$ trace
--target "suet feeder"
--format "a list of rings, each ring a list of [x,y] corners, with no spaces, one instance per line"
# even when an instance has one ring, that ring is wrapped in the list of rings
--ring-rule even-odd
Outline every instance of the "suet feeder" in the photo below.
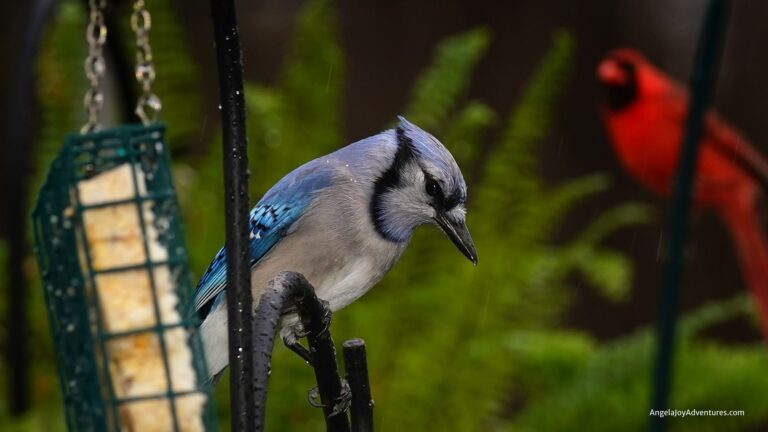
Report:
[[[56,353],[69,430],[204,431],[208,390],[205,386],[205,366],[201,346],[191,314],[184,310],[191,287],[178,207],[171,179],[168,156],[163,139],[163,125],[125,126],[87,134],[69,136],[52,166],[33,214],[39,262],[43,277],[46,302]]]

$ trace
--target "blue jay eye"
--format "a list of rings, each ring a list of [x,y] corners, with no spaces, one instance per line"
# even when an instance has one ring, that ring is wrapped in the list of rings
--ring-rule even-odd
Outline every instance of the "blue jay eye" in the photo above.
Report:
[[[439,185],[438,184],[435,180],[429,177],[427,177],[426,184],[426,190],[427,194],[434,197],[438,197],[442,195],[442,192]]]

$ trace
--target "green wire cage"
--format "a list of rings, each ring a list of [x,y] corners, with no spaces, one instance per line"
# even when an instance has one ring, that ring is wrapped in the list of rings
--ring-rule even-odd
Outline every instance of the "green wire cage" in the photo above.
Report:
[[[194,316],[186,309],[191,286],[178,206],[172,183],[162,124],[124,126],[81,135],[70,135],[53,163],[33,213],[35,238],[69,430],[76,431],[172,430],[177,431],[214,430],[210,404],[210,387],[206,380],[206,367]]]

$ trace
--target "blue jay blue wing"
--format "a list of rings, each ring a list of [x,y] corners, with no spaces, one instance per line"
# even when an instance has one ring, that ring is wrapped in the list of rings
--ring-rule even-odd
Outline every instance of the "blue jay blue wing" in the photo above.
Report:
[[[270,204],[258,205],[251,211],[250,216],[249,234],[250,238],[251,266],[255,265],[283,236],[285,232],[298,218],[303,212],[309,200],[295,202],[291,204]],[[199,311],[218,295],[224,292],[226,281],[226,248],[221,248],[199,282],[195,296],[195,310]]]
[[[312,201],[313,193],[328,186],[331,179],[331,171],[329,167],[325,167],[317,161],[313,161],[293,171],[274,186],[250,212],[249,234],[250,238],[251,267],[255,266],[284,236],[293,223],[301,217]],[[223,247],[216,255],[197,286],[194,298],[194,308],[203,319],[213,306],[224,299],[224,291],[226,284],[226,251]]]

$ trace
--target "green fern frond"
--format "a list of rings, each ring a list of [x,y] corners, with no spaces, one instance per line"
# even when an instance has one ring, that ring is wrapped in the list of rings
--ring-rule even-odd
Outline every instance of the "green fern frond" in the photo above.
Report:
[[[652,208],[648,204],[633,202],[624,203],[605,211],[596,217],[589,226],[580,233],[573,241],[580,243],[594,244],[600,242],[609,234],[624,226],[633,225],[650,222],[653,216]]]
[[[646,204],[634,203],[626,203],[607,210],[599,215],[580,233],[564,249],[571,258],[576,270],[581,273],[589,283],[599,291],[603,296],[612,301],[621,301],[626,299],[629,295],[633,273],[631,263],[627,257],[614,251],[603,249],[598,246],[606,236],[620,229],[630,226],[646,223],[650,221],[652,214],[650,207]]]
[[[296,135],[293,143],[304,149],[309,145],[321,155],[342,145],[340,116],[341,90],[345,75],[345,64],[335,31],[336,23],[334,11],[327,0],[309,2],[300,15],[295,36],[290,45],[289,54],[280,85],[283,94],[286,113],[290,118],[292,127],[284,132]]]
[[[720,323],[742,316],[746,316],[753,312],[753,303],[749,297],[740,295],[728,300],[713,302],[701,307],[694,313],[688,315],[681,321],[679,331],[683,340],[689,340],[695,337],[699,333],[708,328]]]
[[[487,105],[480,101],[471,101],[452,117],[443,135],[442,140],[449,149],[459,165],[464,168],[465,179],[471,186],[474,178],[473,172],[479,160],[479,153],[482,148],[481,140],[490,127],[496,123],[498,115]]]
[[[434,57],[429,68],[425,70],[415,82],[409,104],[405,112],[408,119],[426,130],[435,131],[441,130],[450,114],[456,106],[461,95],[470,81],[470,77],[473,70],[480,58],[485,52],[490,38],[488,31],[484,29],[475,29],[465,33],[450,37],[441,42],[436,49]]]
[[[478,203],[477,211],[484,214],[494,214],[509,209],[521,197],[535,197],[541,190],[536,170],[536,154],[532,146],[545,136],[549,127],[555,99],[559,93],[563,78],[567,73],[573,57],[574,45],[573,39],[567,32],[561,31],[554,37],[551,50],[541,62],[531,80],[525,87],[523,95],[507,121],[501,139],[493,150],[493,157],[488,160],[481,175],[481,182],[477,199]]]
[[[510,147],[508,161],[513,162],[520,159],[520,163],[516,164],[511,167],[521,169],[526,173],[535,168],[526,164],[526,160],[519,157],[525,154],[533,154],[530,150],[532,145],[546,136],[552,117],[552,109],[555,98],[559,95],[564,77],[567,75],[574,56],[575,44],[571,34],[562,30],[554,35],[551,49],[532,75],[536,78],[527,84],[522,98],[510,117],[499,144],[500,147]]]
[[[503,233],[508,233],[506,238],[510,241],[538,241],[546,239],[550,236],[556,226],[558,226],[567,215],[569,210],[578,202],[607,189],[609,183],[606,176],[599,174],[594,174],[571,180],[550,190],[542,191],[530,198],[533,201],[525,201],[515,202],[514,196],[510,197],[500,196],[496,199],[510,202],[507,212],[518,217],[510,219],[515,223],[511,223],[507,220],[500,220],[495,229]]]
[[[326,0],[308,2],[299,16],[296,32],[290,43],[287,57],[277,85],[268,87],[250,83],[246,85],[246,100],[248,108],[247,124],[250,138],[249,149],[251,160],[268,160],[269,164],[260,166],[259,174],[252,179],[254,195],[259,196],[297,164],[295,154],[301,154],[309,160],[334,150],[343,144],[340,116],[341,92],[345,74],[345,65],[335,30],[335,18],[333,10]]]
[[[632,263],[626,256],[615,251],[602,249],[594,247],[571,247],[567,249],[577,271],[584,276],[587,282],[597,290],[605,298],[614,302],[624,301],[629,297],[631,284],[633,279]]]

